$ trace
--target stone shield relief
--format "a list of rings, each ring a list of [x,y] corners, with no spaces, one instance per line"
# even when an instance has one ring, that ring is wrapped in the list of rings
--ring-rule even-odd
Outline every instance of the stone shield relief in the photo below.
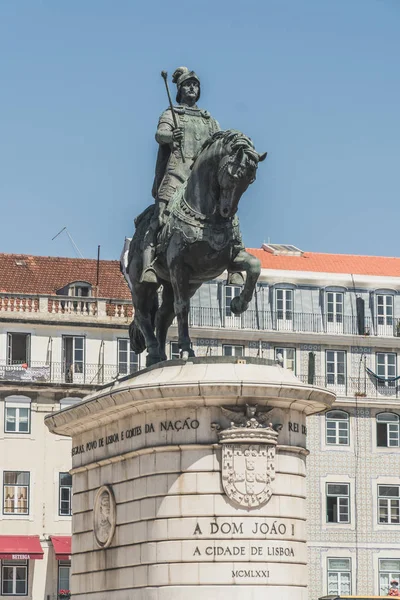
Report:
[[[272,493],[272,483],[275,478],[274,460],[275,456],[275,446],[270,446],[266,444],[223,444],[222,453],[222,485],[227,496],[237,504],[250,508],[256,508],[269,501]]]
[[[282,427],[280,423],[273,424],[273,408],[247,404],[241,407],[221,407],[222,415],[229,420],[230,425],[227,429],[214,422],[213,427],[218,433],[219,442],[222,446],[222,461],[221,470],[222,484],[224,491],[230,500],[240,506],[249,509],[255,509],[268,502],[273,492],[273,482],[275,478],[275,455],[278,435]]]

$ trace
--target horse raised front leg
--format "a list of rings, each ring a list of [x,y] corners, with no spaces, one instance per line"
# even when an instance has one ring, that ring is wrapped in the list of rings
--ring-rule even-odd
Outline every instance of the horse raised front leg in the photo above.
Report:
[[[261,264],[258,258],[255,257],[244,250],[241,250],[229,266],[228,270],[233,272],[244,271],[246,272],[246,281],[240,295],[232,299],[230,306],[232,312],[237,315],[242,313],[247,310],[249,304],[253,296],[256,284],[261,271]]]

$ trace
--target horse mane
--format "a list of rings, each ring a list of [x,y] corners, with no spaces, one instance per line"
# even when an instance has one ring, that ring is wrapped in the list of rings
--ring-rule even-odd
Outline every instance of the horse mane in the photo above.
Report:
[[[201,154],[215,143],[219,141],[222,141],[223,146],[230,144],[233,155],[236,155],[240,149],[243,149],[250,163],[254,163],[254,166],[257,166],[258,160],[258,155],[251,139],[239,131],[235,130],[227,130],[223,131],[218,131],[208,138],[205,141],[193,159],[191,170]]]

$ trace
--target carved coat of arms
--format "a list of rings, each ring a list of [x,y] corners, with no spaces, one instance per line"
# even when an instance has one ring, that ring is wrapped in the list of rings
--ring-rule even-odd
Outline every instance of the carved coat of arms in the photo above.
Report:
[[[219,440],[222,446],[222,484],[224,490],[229,499],[242,507],[250,509],[256,508],[268,502],[272,494],[272,484],[275,478],[275,450],[281,425],[273,425],[270,421],[272,408],[247,405],[243,407],[221,408],[222,412],[230,421],[230,427],[222,430],[218,424],[213,425],[218,432]]]

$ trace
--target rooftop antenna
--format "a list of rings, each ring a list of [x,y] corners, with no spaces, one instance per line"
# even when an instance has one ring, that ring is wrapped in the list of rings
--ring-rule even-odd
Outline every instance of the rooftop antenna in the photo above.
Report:
[[[78,257],[83,258],[84,258],[81,252],[74,241],[68,230],[66,226],[65,225],[52,239],[52,241],[56,239],[59,235],[65,231]]]

